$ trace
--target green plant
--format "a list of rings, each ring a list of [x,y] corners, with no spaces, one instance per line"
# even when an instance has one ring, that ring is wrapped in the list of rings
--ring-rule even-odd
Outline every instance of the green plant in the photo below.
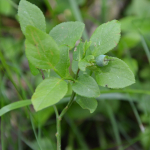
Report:
[[[91,113],[95,110],[97,106],[97,102],[96,98],[100,96],[100,91],[99,86],[103,86],[109,88],[123,88],[132,84],[135,82],[134,76],[132,72],[126,64],[121,60],[115,57],[108,56],[104,55],[115,47],[119,41],[120,37],[120,23],[116,20],[103,24],[97,28],[91,37],[89,42],[82,42],[81,37],[84,30],[84,24],[80,22],[70,22],[62,23],[58,25],[51,30],[49,34],[46,33],[46,25],[44,16],[39,8],[25,0],[21,0],[19,5],[18,12],[19,20],[23,34],[24,34],[26,39],[25,44],[25,51],[27,58],[29,62],[30,69],[33,75],[37,75],[40,71],[44,80],[39,84],[34,93],[31,99],[33,105],[35,110],[38,111],[50,106],[53,106],[56,114],[57,127],[57,131],[56,135],[57,139],[57,150],[61,150],[61,121],[64,115],[70,107],[75,100],[83,109],[88,109]],[[69,84],[71,84],[72,93],[69,101],[66,107],[59,113],[56,105],[67,93]],[[69,54],[69,50],[73,49],[74,47],[72,67],[73,75],[69,72],[70,61]],[[20,106],[32,104],[28,101]],[[80,39],[80,43],[75,47],[76,41]],[[51,72],[52,69],[57,75],[53,76]],[[12,109],[17,108],[15,104]],[[46,70],[46,74],[42,73]],[[8,110],[4,110],[4,114]]]

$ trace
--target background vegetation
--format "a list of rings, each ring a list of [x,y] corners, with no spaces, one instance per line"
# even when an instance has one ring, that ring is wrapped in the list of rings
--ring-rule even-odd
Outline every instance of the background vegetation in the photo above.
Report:
[[[124,60],[128,64],[135,75],[137,83],[122,90],[110,90],[106,88],[101,88],[101,94],[98,100],[99,105],[94,113],[92,114],[87,110],[82,109],[78,104],[74,103],[62,122],[62,148],[65,150],[144,150],[150,150],[150,65],[150,0],[27,0],[39,7],[43,12],[46,18],[47,28],[47,34],[56,25],[62,22],[69,21],[82,21],[86,24],[86,29],[83,35],[83,40],[88,39],[96,28],[96,27],[105,22],[115,19],[120,20],[122,27],[122,36],[120,42],[114,50],[108,54]],[[42,80],[41,74],[34,76],[31,74],[25,54],[24,49],[24,37],[22,33],[18,22],[17,9],[19,0],[0,0],[0,100],[1,108],[10,103],[24,99],[30,99],[36,87]],[[36,139],[40,139],[41,150],[56,150],[56,141],[55,137],[56,129],[55,115],[52,107],[43,110],[36,113],[31,105],[30,109],[25,107],[24,108],[15,110],[1,117],[0,121],[1,127],[0,131],[1,135],[0,149],[5,150],[39,150],[38,144]],[[70,95],[69,90],[67,96],[57,105],[60,111],[66,104]],[[72,52],[70,52],[70,56],[72,59]],[[34,136],[36,132],[37,137]]]

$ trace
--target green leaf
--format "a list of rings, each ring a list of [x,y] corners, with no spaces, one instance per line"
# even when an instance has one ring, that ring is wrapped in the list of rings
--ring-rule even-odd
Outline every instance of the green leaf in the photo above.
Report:
[[[84,54],[83,49],[84,43],[80,42],[82,43],[77,44],[79,45],[74,49],[73,56],[73,60],[78,61],[80,61],[83,57],[83,52]]]
[[[84,74],[80,76],[79,77],[75,82],[76,83],[73,83],[72,87],[73,91],[77,93],[79,95],[86,97],[98,97],[100,95],[100,91],[98,86],[95,80],[90,76],[86,74]]]
[[[127,64],[121,60],[117,58],[113,57],[108,57],[108,59],[112,59],[113,60],[109,61],[108,65],[105,66],[100,68],[99,71],[95,72],[96,80],[99,85],[104,86],[111,88],[123,88],[132,84],[136,82],[135,81],[134,75]]]
[[[57,71],[58,69],[58,71],[62,78],[63,77],[70,77],[69,69],[68,69],[70,65],[69,49],[69,47],[65,46],[64,46],[62,47],[60,47],[60,59],[57,65],[55,67]]]
[[[86,67],[94,65],[94,64],[90,61],[94,59],[94,56],[93,55],[89,55],[87,56],[78,63],[79,69],[82,71],[86,71]]]
[[[20,101],[14,102],[8,105],[7,105],[0,109],[0,116],[4,115],[6,113],[15,109],[16,109],[30,105],[31,105],[31,100],[24,100]]]
[[[28,61],[30,70],[33,75],[36,76],[38,73],[39,75],[39,72],[37,68],[35,67],[33,66],[35,65],[31,65],[33,64]]]
[[[97,100],[94,98],[88,98],[80,96],[77,96],[76,101],[83,109],[87,109],[91,112],[89,113],[93,113],[97,107]]]
[[[29,25],[26,29],[26,33],[25,35],[27,39],[25,44],[26,46],[26,55],[28,59],[36,68],[45,69],[54,69],[55,65],[58,63],[59,59],[59,49],[57,45],[53,39],[47,34],[34,27],[30,26]]]
[[[93,59],[94,61],[95,57],[92,55],[87,55],[84,59],[88,61],[88,62],[92,62]]]
[[[62,23],[56,26],[51,30],[49,34],[50,34],[51,37],[55,40],[59,47],[60,46],[65,45],[69,47],[69,49],[73,48],[75,45],[76,41],[80,39],[82,35],[82,33],[84,29],[85,25],[82,23],[77,21],[75,22],[68,22]]]
[[[82,71],[86,71],[86,67],[91,66],[91,62],[90,64],[87,60],[83,59],[84,60],[81,60],[78,64],[80,70]]]
[[[35,92],[32,97],[32,103],[34,107],[35,110],[38,111],[45,108],[53,105],[60,101],[65,95],[66,94],[68,89],[67,84],[66,82],[61,79],[53,77],[52,78],[46,79],[41,82],[36,89]]]
[[[113,49],[118,43],[119,42],[121,29],[120,24],[117,20],[112,20],[114,21],[108,22],[99,26],[94,32],[90,39],[91,42],[92,40],[92,45],[91,43],[92,48],[95,47],[94,50],[93,55],[97,56],[100,55],[104,54]]]
[[[73,60],[72,63],[72,70],[74,74],[76,74],[78,70],[78,61]]]
[[[36,5],[32,4],[31,3],[26,1],[27,0],[21,0],[19,4],[18,11],[19,20],[23,34],[24,33],[25,35],[26,27],[29,25],[33,26],[45,32],[46,31],[46,27],[45,18],[42,12]]]
[[[90,46],[92,42],[90,40],[89,42],[85,41],[84,46],[83,50],[84,48],[84,52],[86,52],[86,51]]]

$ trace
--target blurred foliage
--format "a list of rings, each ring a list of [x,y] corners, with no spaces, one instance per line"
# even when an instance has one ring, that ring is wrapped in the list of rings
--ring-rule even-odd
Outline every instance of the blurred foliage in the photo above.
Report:
[[[119,90],[113,93],[107,88],[101,88],[102,93],[98,102],[99,104],[97,110],[91,115],[88,110],[82,109],[75,101],[62,123],[62,146],[64,150],[86,150],[90,149],[94,150],[111,149],[117,149],[122,150],[125,146],[126,150],[133,149],[139,150],[143,149],[146,150],[150,149],[150,113],[149,106],[150,94],[145,94],[144,91],[150,92],[150,35],[150,0],[74,0],[79,9],[74,12],[74,6],[71,5],[71,0],[27,0],[39,7],[43,12],[46,18],[47,28],[47,34],[56,25],[62,22],[69,21],[75,21],[78,13],[86,25],[86,31],[89,38],[93,32],[101,23],[109,21],[113,19],[117,19],[121,22],[122,36],[119,44],[109,55],[118,57],[124,60],[129,66],[135,75],[136,79],[136,83],[133,85],[122,90]],[[17,11],[17,5],[19,4],[19,0],[0,0],[0,99],[1,107],[16,101],[30,99],[35,88],[42,80],[41,74],[38,71],[34,72],[35,76],[34,77],[30,71],[27,59],[25,56],[24,47],[24,36],[23,36],[18,22]],[[0,149],[5,150],[31,150],[29,149],[38,150],[39,148],[39,143],[43,150],[56,149],[56,141],[55,137],[56,129],[55,115],[52,107],[43,110],[35,113],[32,106],[16,110],[15,110],[1,117],[1,138]],[[65,106],[71,92],[71,85],[65,100],[64,98],[58,105],[59,111]],[[38,144],[31,123],[33,121],[36,133],[39,140]],[[49,72],[44,71],[45,76],[48,76]],[[72,57],[72,53],[70,53],[71,59]],[[53,72],[50,73],[55,76]]]

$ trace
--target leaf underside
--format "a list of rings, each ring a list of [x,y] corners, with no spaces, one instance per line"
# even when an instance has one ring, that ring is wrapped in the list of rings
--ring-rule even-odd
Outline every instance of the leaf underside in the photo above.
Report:
[[[76,99],[76,101],[83,109],[87,109],[91,112],[89,113],[93,113],[97,107],[97,100],[94,98],[89,98],[83,97],[78,95]]]

